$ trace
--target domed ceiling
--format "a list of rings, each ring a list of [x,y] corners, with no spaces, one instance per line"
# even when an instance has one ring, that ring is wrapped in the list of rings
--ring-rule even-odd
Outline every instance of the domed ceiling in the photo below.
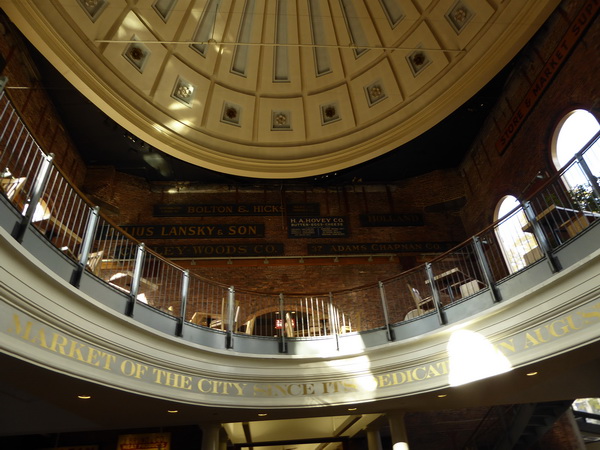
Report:
[[[198,166],[233,175],[264,178],[298,178],[340,170],[376,158],[416,137],[448,116],[494,77],[535,33],[559,1],[553,0],[43,0],[0,0],[0,5],[40,52],[78,89],[117,123],[159,150]]]

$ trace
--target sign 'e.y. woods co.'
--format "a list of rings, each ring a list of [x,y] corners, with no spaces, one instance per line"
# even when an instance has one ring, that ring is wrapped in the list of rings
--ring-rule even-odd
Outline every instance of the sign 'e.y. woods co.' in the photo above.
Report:
[[[284,245],[280,243],[258,243],[256,244],[209,244],[187,245],[165,245],[151,246],[152,250],[167,258],[196,258],[260,256],[260,257],[271,256],[282,256],[284,253]]]
[[[184,224],[182,225],[129,225],[121,226],[125,231],[135,238],[140,240],[151,239],[198,239],[245,238],[257,238],[264,237],[265,233],[265,224]]]

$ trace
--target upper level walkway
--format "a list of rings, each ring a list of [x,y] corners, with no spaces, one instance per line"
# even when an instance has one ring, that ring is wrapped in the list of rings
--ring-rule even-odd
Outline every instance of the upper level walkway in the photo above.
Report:
[[[371,285],[347,291],[296,294],[246,292],[195,276],[153,253],[108,220],[70,184],[37,145],[4,96],[0,105],[0,166],[3,170],[0,203],[0,327],[2,352],[46,368],[111,387],[180,402],[236,408],[289,408],[383,402],[448,388],[551,360],[600,341],[600,235],[597,178],[587,169],[584,150],[565,170],[581,170],[590,180],[583,190],[590,193],[585,203],[571,194],[558,175],[530,198],[523,200],[523,206],[462,244],[425,265]],[[379,306],[379,313],[356,320],[356,313],[366,301]],[[565,387],[564,398],[576,398],[578,385]]]

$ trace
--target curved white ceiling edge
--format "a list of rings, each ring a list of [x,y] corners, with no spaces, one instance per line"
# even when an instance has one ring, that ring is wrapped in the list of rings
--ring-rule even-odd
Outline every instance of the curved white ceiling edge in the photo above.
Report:
[[[418,337],[350,353],[302,356],[242,354],[231,350],[215,350],[156,331],[99,303],[44,268],[4,231],[0,229],[0,270],[5,274],[0,279],[0,327],[2,351],[51,370],[125,391],[192,404],[242,408],[326,406],[399,398],[447,388],[457,383],[456,374],[477,375],[472,381],[495,375],[488,371],[490,365],[499,362],[500,370],[509,371],[538,362],[600,340],[598,331],[600,296],[600,250],[555,275],[551,279],[516,297],[507,299],[477,315]],[[458,343],[460,352],[453,355],[451,344]],[[228,385],[228,393],[221,391]]]
[[[110,117],[126,129],[153,146],[182,160],[213,170],[235,175],[262,178],[300,178],[344,169],[384,154],[416,137],[442,120],[472,96],[499,72],[533,35],[554,9],[558,1],[530,2],[521,10],[514,1],[504,6],[503,15],[512,15],[514,19],[498,26],[498,20],[489,28],[487,38],[478,40],[446,74],[406,105],[365,128],[356,127],[353,131],[335,136],[320,142],[311,142],[306,144],[277,146],[272,143],[223,141],[218,136],[184,127],[181,134],[166,125],[174,120],[141,95],[134,92],[91,51],[87,44],[66,25],[48,21],[49,14],[37,6],[35,0],[12,1],[2,0],[0,5],[28,38],[70,82]],[[285,148],[286,158],[281,157],[281,147]],[[56,21],[62,19],[56,16],[50,19]],[[254,156],[243,156],[252,151]]]

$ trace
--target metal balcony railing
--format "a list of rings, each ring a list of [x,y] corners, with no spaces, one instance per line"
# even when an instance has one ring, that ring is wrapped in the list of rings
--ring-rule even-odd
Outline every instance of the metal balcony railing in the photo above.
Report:
[[[437,315],[440,324],[445,324],[445,308],[487,290],[497,302],[496,285],[504,279],[545,257],[554,271],[561,270],[552,253],[565,242],[579,234],[600,217],[600,195],[597,175],[590,167],[597,168],[600,154],[599,134],[560,172],[535,193],[521,200],[522,205],[470,239],[428,263],[374,284],[341,291],[332,286],[330,292],[296,293],[265,293],[244,291],[192,274],[153,252],[110,221],[74,187],[38,145],[3,91],[0,96],[0,185],[2,193],[20,213],[20,224],[13,232],[14,239],[21,240],[27,227],[34,227],[54,246],[78,265],[71,283],[78,287],[84,270],[129,297],[127,313],[132,315],[136,305],[143,303],[179,320],[178,334],[182,332],[184,322],[227,334],[229,343],[236,333],[281,340],[283,350],[287,339],[316,339],[336,337],[348,333],[387,328],[388,339],[392,340],[391,325],[416,320],[425,315]],[[378,307],[365,316],[363,305],[367,302]],[[573,186],[572,179],[582,180]]]

